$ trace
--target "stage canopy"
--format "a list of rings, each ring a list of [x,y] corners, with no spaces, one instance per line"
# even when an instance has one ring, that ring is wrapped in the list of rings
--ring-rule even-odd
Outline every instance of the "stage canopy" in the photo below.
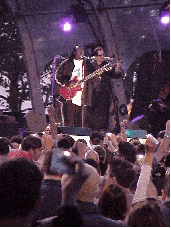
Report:
[[[103,45],[105,47],[107,56],[118,58],[124,61],[123,68],[124,66],[125,72],[136,59],[136,58],[149,51],[162,49],[165,50],[169,50],[170,46],[170,30],[169,25],[164,25],[160,22],[159,17],[160,10],[165,1],[161,0],[117,0],[113,1],[109,0],[67,0],[63,1],[55,0],[6,0],[19,22],[22,22],[29,34],[34,49],[37,67],[39,75],[42,73],[46,64],[56,56],[67,56],[70,52],[73,46],[80,43],[91,48],[95,44]],[[72,31],[63,31],[63,24],[68,18],[72,24]]]

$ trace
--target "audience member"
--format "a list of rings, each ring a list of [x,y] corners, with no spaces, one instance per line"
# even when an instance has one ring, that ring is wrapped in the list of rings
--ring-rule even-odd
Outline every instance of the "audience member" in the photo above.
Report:
[[[8,138],[4,137],[0,137],[0,163],[2,163],[8,159],[7,157],[9,152],[10,152],[10,142]]]
[[[160,131],[157,136],[157,139],[159,143],[161,143],[163,138],[164,138],[165,132],[165,130],[161,131]]]
[[[164,221],[166,227],[170,227],[170,167],[169,167],[165,175],[165,184],[162,191],[162,199],[163,201],[160,206],[160,209],[162,213]]]
[[[20,146],[23,138],[19,135],[14,135],[12,138],[11,136],[10,143],[13,150],[20,149]]]
[[[103,144],[103,140],[104,138],[99,132],[95,131],[91,133],[90,138],[91,149],[92,149],[96,146],[98,145],[102,145]]]
[[[70,135],[66,134],[64,134],[62,138],[58,141],[57,146],[58,148],[67,149],[72,149],[73,145],[74,145],[75,141]]]
[[[24,158],[15,158],[6,162],[5,162],[0,165],[0,226],[19,227],[26,226],[30,226],[29,219],[32,213],[37,209],[41,202],[40,191],[42,180],[42,176],[40,171],[37,166],[33,163]],[[67,157],[63,157],[63,162],[66,162],[71,165],[75,164],[75,169],[71,176],[69,175],[66,182],[63,183],[62,194],[62,202],[61,207],[58,211],[58,215],[50,218],[45,219],[45,221],[39,221],[34,225],[41,226],[83,226],[83,222],[82,217],[76,205],[76,200],[79,190],[82,186],[89,175],[85,168],[84,162],[77,158]]]
[[[112,184],[114,185],[110,185],[105,188],[99,197],[99,201],[98,205],[100,212],[100,214],[108,218],[115,220],[124,220],[127,210],[127,203],[126,196],[124,192],[121,187],[116,184]]]
[[[125,222],[125,227],[160,227],[164,226],[164,224],[160,209],[160,208],[155,199],[151,198],[147,198],[145,201],[136,203],[136,205],[132,207],[131,212],[130,210],[129,216]]]
[[[134,164],[136,161],[136,151],[135,146],[131,144],[128,142],[121,142],[118,144],[119,152],[120,156],[124,158],[126,160]]]
[[[40,194],[40,188],[42,180],[42,176],[40,171],[34,163],[27,160],[23,158],[15,158],[17,159],[10,160],[1,164],[0,167],[0,226],[7,226],[12,227],[16,226],[19,227],[28,225],[27,222],[29,217],[34,210],[36,210],[41,201]]]
[[[139,170],[134,167],[134,165],[126,160],[120,159],[112,159],[110,164],[109,166],[109,170],[107,170],[107,185],[116,183],[120,186],[121,186],[126,195],[127,199],[127,206],[128,210],[131,208],[132,202],[134,195],[131,193],[129,188],[131,183],[134,181],[137,181],[139,173]]]
[[[97,152],[93,150],[90,150],[86,152],[85,155],[85,162],[90,165],[94,167],[94,169],[95,167],[99,175],[101,175],[101,173],[99,165],[100,159],[99,161],[99,156]]]
[[[135,146],[141,144],[141,143],[138,137],[134,137],[130,139],[129,142],[129,143],[134,145]]]
[[[39,159],[42,154],[42,145],[41,138],[36,135],[31,135],[33,134],[26,136],[22,141],[21,146],[21,150],[17,150],[12,152],[8,155],[9,160],[10,159],[18,157],[23,157],[31,161],[34,161],[37,166],[41,169],[42,168],[42,164],[40,163]]]
[[[99,161],[100,172],[101,170],[101,174],[103,177],[107,169],[106,158],[106,151],[100,146],[96,146],[95,148],[94,146],[94,151],[96,151],[98,153],[100,162]]]
[[[166,169],[165,168],[162,164],[162,160],[165,160],[165,157],[166,159],[169,154],[170,156],[170,120],[168,120],[166,124],[166,128],[164,137],[163,138],[160,143],[157,144],[160,145],[156,148],[156,152],[154,153],[153,160],[152,180],[156,187],[159,195],[161,196],[162,195],[161,191],[164,185],[165,178],[164,180],[164,178]],[[169,165],[170,167],[170,164]]]
[[[85,165],[86,169],[89,173],[89,176],[85,182],[80,189],[77,198],[77,204],[80,212],[83,218],[84,224],[84,226],[88,227],[89,226],[95,227],[112,226],[121,226],[122,224],[123,223],[119,222],[106,218],[103,216],[99,215],[98,208],[98,207],[94,202],[99,192],[99,185],[100,177],[95,168],[86,164]],[[68,174],[64,174],[61,181],[62,183],[62,188],[67,179]]]
[[[61,206],[62,197],[61,180],[62,174],[60,173],[54,172],[50,170],[51,164],[52,156],[54,152],[52,149],[44,154],[43,166],[44,176],[43,182],[42,182],[40,194],[43,199],[42,198],[42,202],[38,210],[35,214],[33,220],[33,222],[44,219],[49,217],[54,216],[57,214],[57,209],[60,205]]]
[[[80,158],[84,160],[85,158],[85,153],[89,151],[90,149],[85,143],[78,141],[76,141],[73,146],[72,151],[74,153]]]
[[[142,165],[141,171],[137,185],[136,191],[133,200],[133,205],[125,221],[125,226],[133,227],[136,226],[136,227],[140,226],[140,227],[144,226],[149,227],[153,226],[156,227],[160,226],[164,226],[164,224],[160,208],[156,200],[157,195],[157,191],[154,190],[156,189],[151,187],[154,186],[150,180],[152,167],[153,155],[156,149],[156,145],[155,140],[151,137],[147,137],[147,139],[145,143],[146,153],[143,166]]]
[[[53,226],[57,227],[68,226],[91,226],[95,227],[112,226],[170,226],[170,119],[166,124],[166,130],[160,131],[157,136],[157,141],[152,135],[148,135],[145,144],[142,144],[137,137],[133,138],[127,142],[127,137],[125,127],[128,121],[124,120],[120,123],[121,132],[117,135],[110,133],[93,131],[90,136],[90,148],[84,139],[79,139],[76,141],[68,134],[58,134],[54,116],[55,108],[52,105],[48,106],[49,124],[44,131],[42,139],[36,134],[32,134],[22,139],[21,136],[15,135],[9,140],[5,137],[0,137],[0,195],[1,199],[0,212],[0,226]],[[70,152],[70,156],[62,156],[62,164],[67,167],[64,174],[51,169],[52,156],[59,148],[62,153],[65,149]],[[72,171],[68,168],[72,166]]]

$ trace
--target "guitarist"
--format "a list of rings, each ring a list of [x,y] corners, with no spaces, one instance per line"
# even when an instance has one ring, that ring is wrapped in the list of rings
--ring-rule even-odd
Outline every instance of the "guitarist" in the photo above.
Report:
[[[92,94],[91,87],[91,78],[89,81],[85,82],[81,85],[82,89],[82,90],[76,92],[75,96],[70,100],[64,100],[63,98],[63,108],[64,122],[66,126],[75,127],[80,127],[84,125],[84,126],[91,127],[89,123],[90,123],[90,119],[87,107],[91,106],[91,98]],[[84,50],[83,46],[79,45],[74,47],[68,59],[67,59],[62,62],[57,70],[56,74],[56,78],[58,83],[61,83],[61,86],[73,86],[75,82],[81,80],[89,74],[95,71],[94,67],[88,59],[84,57]]]
[[[94,87],[92,93],[92,114],[93,120],[92,118],[93,128],[95,130],[100,130],[107,131],[109,128],[109,117],[111,105],[112,103],[116,104],[115,103],[116,98],[114,92],[113,94],[113,89],[111,85],[111,79],[118,79],[122,77],[121,67],[121,63],[117,63],[110,71],[104,72],[98,77],[96,77],[96,81],[94,81]],[[105,60],[105,56],[104,51],[102,47],[96,47],[94,51],[95,60],[94,60],[93,64],[96,70],[100,68],[108,62]],[[119,119],[115,117],[117,123],[118,122],[119,124]],[[117,110],[115,106],[113,112]],[[117,128],[116,134],[117,133],[119,133]],[[117,125],[117,126],[121,126],[119,125],[121,124]],[[116,115],[114,116],[117,116],[117,112]],[[116,127],[116,123],[115,126]]]

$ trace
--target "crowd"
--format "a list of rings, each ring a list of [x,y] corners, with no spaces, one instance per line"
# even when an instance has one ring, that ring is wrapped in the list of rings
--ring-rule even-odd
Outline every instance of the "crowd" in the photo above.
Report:
[[[66,226],[107,227],[111,226],[140,227],[145,226],[147,227],[170,226],[170,120],[167,121],[166,128],[158,134],[157,139],[149,133],[144,144],[137,138],[128,139],[125,128],[127,121],[123,120],[120,124],[121,132],[117,135],[112,133],[103,135],[96,131],[93,131],[90,136],[90,147],[83,138],[75,141],[71,135],[58,133],[55,123],[54,112],[54,108],[51,104],[48,108],[49,120],[49,124],[44,131],[41,137],[37,134],[31,134],[23,138],[17,135],[9,139],[0,136],[0,226],[34,226],[32,227],[45,226],[55,227]]]

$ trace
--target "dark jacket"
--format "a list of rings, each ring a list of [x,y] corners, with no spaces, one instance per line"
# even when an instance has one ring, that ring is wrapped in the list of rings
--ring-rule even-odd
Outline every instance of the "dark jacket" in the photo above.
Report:
[[[103,216],[99,215],[99,213],[98,206],[95,204],[91,202],[87,202],[77,201],[77,205],[80,212],[82,216],[84,222],[84,226],[87,227],[119,227],[123,225],[124,224],[120,221],[118,221],[112,220]]]
[[[66,206],[61,206],[58,211],[56,216],[51,217],[41,220],[37,221],[34,225],[34,227],[80,227],[84,226],[82,217],[77,207],[78,206],[70,205],[64,205]]]
[[[42,203],[41,204],[38,210],[35,214],[32,223],[33,223],[36,221],[47,218],[51,216],[55,216],[57,213],[57,208],[61,206],[62,196],[62,191],[61,182],[60,180],[46,179],[44,180],[43,180],[41,188],[41,197],[43,197]]]

